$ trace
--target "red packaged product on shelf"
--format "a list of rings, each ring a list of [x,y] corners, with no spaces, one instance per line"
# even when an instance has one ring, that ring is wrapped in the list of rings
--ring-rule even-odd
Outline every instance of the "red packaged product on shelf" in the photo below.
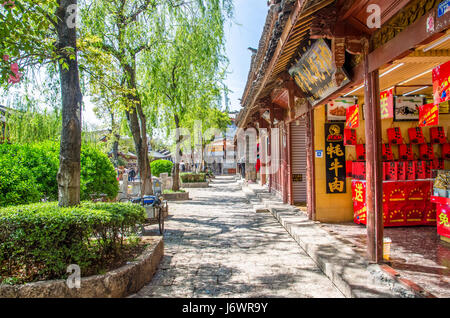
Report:
[[[352,165],[352,176],[354,179],[365,180],[366,176],[366,162],[360,162],[354,161]]]
[[[399,159],[402,160],[414,160],[414,155],[411,144],[402,144],[398,146],[399,154]]]
[[[443,144],[448,142],[447,141],[444,131],[443,127],[439,126],[437,127],[430,127],[430,139],[431,143],[439,144]]]
[[[383,162],[383,179],[387,181],[397,181],[398,175],[398,167],[397,162]]]
[[[344,145],[347,146],[355,146],[357,143],[356,130],[354,129],[350,129],[346,128],[345,130],[344,128]]]
[[[415,180],[416,178],[416,168],[415,161],[407,161],[406,164],[406,179],[409,180]]]
[[[382,147],[382,160],[385,161],[390,161],[394,160],[393,151],[392,153],[391,145],[389,144],[383,144]]]
[[[430,160],[434,159],[435,156],[434,155],[433,145],[430,143],[424,143],[426,144],[421,144],[419,147],[419,158],[422,160]]]
[[[442,144],[441,153],[441,158],[446,160],[450,160],[450,143],[444,143],[446,144]]]
[[[360,161],[365,161],[366,157],[365,144],[357,144],[356,147],[356,152],[357,160]]]
[[[425,143],[425,139],[421,127],[413,127],[415,128],[410,128],[408,129],[408,133],[411,145],[412,144],[421,144]]]
[[[399,127],[396,127],[392,128],[388,128],[387,131],[388,138],[389,142],[389,144],[399,144],[397,145],[403,144],[403,140],[400,128]]]
[[[397,162],[397,171],[398,175],[397,179],[401,181],[407,180],[406,179],[406,162],[404,161],[401,161]]]
[[[417,179],[425,179],[427,178],[426,173],[426,166],[425,161],[420,160],[418,161],[413,161],[415,166],[416,178]]]

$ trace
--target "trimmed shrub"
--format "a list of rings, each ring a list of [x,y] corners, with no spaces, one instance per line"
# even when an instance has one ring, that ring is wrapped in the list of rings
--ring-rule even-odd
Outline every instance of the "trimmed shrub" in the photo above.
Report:
[[[206,174],[204,173],[180,173],[180,177],[182,182],[185,183],[191,183],[206,182]]]
[[[99,150],[93,147],[87,146],[82,146],[81,156],[80,154],[81,165],[80,194],[81,200],[89,200],[91,194],[106,194],[108,198],[112,199],[117,196],[119,189],[119,184],[114,167],[108,157]]]
[[[44,197],[50,200],[57,200],[58,196],[57,174],[59,167],[59,144],[54,141],[28,145],[0,144],[0,207],[5,206],[37,202]],[[94,147],[87,145],[83,145],[81,151],[81,166],[80,195],[82,200],[90,199],[90,194],[106,194],[111,200],[117,196],[119,186],[114,168],[107,156]]]
[[[137,226],[145,220],[145,210],[142,206],[129,203],[100,203],[84,202],[78,207],[59,207],[56,202],[9,207],[0,209],[0,282],[7,277],[11,279],[12,272],[20,272],[25,277],[32,280],[57,279],[65,277],[67,266],[74,263],[81,267],[81,274],[102,268],[92,268],[93,265],[101,266],[102,262],[115,255],[119,254],[127,240],[133,241],[132,237],[137,238]],[[20,282],[23,277],[15,280]]]
[[[153,176],[160,177],[160,174],[163,173],[169,173],[169,175],[170,177],[173,165],[174,164],[170,161],[166,160],[156,160],[151,162],[151,171]]]

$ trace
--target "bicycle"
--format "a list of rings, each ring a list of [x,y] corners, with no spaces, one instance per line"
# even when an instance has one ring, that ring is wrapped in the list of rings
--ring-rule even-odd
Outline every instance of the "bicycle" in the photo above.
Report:
[[[165,230],[164,223],[165,216],[168,212],[168,203],[163,198],[159,187],[154,183],[154,191],[156,195],[149,195],[141,197],[133,197],[125,193],[126,197],[120,199],[119,202],[130,202],[136,204],[141,204],[145,208],[147,213],[147,217],[146,221],[143,226],[148,225],[152,225],[158,223],[159,227],[159,231],[162,236]],[[148,215],[151,214],[151,217]]]

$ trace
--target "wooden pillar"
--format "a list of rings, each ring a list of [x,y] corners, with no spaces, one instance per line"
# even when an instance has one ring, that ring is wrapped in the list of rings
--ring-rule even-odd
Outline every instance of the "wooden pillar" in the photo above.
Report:
[[[365,75],[365,127],[366,149],[366,183],[367,221],[367,250],[370,261],[380,263],[383,259],[383,230],[384,226],[383,222],[382,191],[382,166],[381,155],[382,149],[380,103],[379,78],[379,70],[369,72],[368,58],[367,54],[364,61]]]
[[[307,208],[308,218],[311,220],[316,220],[315,199],[315,166],[314,131],[314,109],[308,104],[308,111],[306,114],[306,140],[307,162]]]
[[[273,181],[273,176],[274,178],[273,171],[273,167],[272,148],[272,141],[273,143],[272,136],[272,130],[274,119],[274,108],[272,104],[270,107],[270,124],[269,141],[268,154],[270,157],[270,162],[267,163],[271,166],[270,167],[269,182],[269,192],[272,193]]]

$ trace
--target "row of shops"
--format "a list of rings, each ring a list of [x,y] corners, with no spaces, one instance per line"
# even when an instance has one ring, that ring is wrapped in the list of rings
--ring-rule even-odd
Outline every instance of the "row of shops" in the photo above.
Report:
[[[367,249],[370,260],[381,263],[383,256],[383,231],[385,227],[408,226],[434,226],[443,240],[450,241],[450,225],[448,221],[450,150],[449,136],[450,118],[450,1],[434,0],[371,1],[309,0],[280,1],[272,0],[258,50],[253,55],[247,84],[242,99],[242,109],[237,118],[238,128],[256,130],[258,147],[253,147],[261,160],[261,168],[250,165],[246,169],[246,178],[265,185],[290,205],[306,203],[309,218],[320,222],[335,223],[352,221],[367,226]],[[276,159],[280,169],[271,169]]]

